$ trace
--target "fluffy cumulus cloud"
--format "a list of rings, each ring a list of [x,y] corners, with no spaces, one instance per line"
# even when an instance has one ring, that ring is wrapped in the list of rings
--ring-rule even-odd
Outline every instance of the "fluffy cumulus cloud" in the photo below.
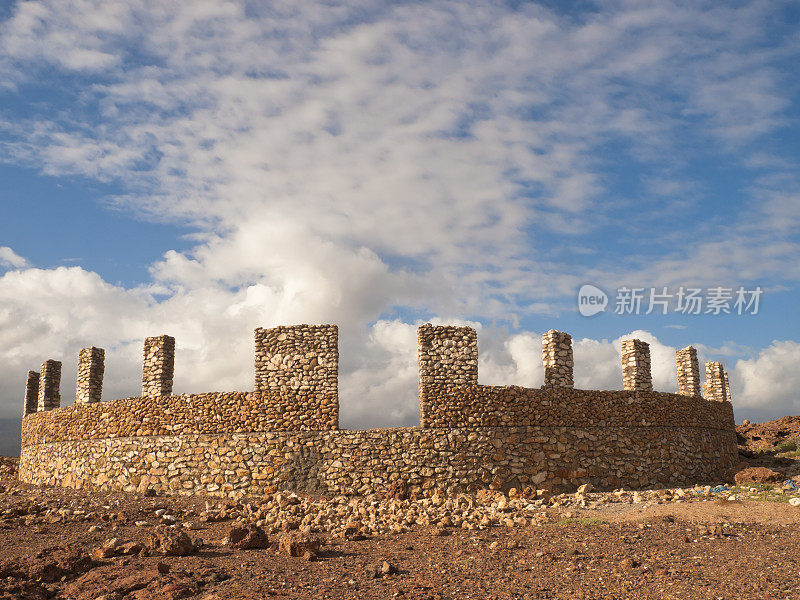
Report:
[[[800,384],[800,371],[797,367],[800,360],[800,344],[793,341],[775,341],[768,347],[760,351],[754,358],[738,360],[731,375],[731,392],[738,398],[737,410],[741,418],[750,418],[757,421],[765,417],[776,418],[787,414],[796,414],[798,406],[798,392]]]
[[[341,332],[343,419],[349,425],[412,423],[417,418],[415,328],[421,318],[475,323],[480,329],[482,382],[541,385],[540,332],[522,331],[517,324],[529,314],[556,314],[581,282],[722,282],[736,274],[797,278],[796,210],[775,234],[775,210],[792,201],[761,179],[753,185],[765,201],[720,222],[705,222],[675,199],[668,170],[684,174],[682,191],[692,186],[691,161],[703,149],[753,163],[767,161],[772,177],[791,177],[790,170],[751,150],[758,137],[781,126],[788,101],[777,65],[798,49],[767,44],[754,25],[768,20],[771,7],[759,2],[733,7],[611,2],[584,16],[565,15],[531,2],[513,9],[498,3],[281,3],[198,0],[180,3],[35,0],[17,3],[0,28],[0,90],[11,97],[46,96],[58,87],[58,111],[42,100],[20,116],[0,109],[0,160],[37,168],[52,176],[82,176],[113,184],[121,191],[108,201],[138,218],[181,223],[196,231],[191,249],[168,252],[150,267],[151,278],[134,289],[111,284],[83,268],[35,269],[8,248],[0,247],[0,266],[10,269],[0,278],[0,378],[4,411],[17,412],[20,374],[42,360],[41,348],[65,360],[64,395],[74,384],[74,358],[82,345],[104,345],[108,352],[106,397],[136,394],[142,336],[167,332],[177,337],[176,391],[252,387],[252,328],[298,322],[336,322]],[[697,240],[677,247],[671,233],[645,235],[652,215],[610,190],[618,153],[646,169],[659,207]],[[620,387],[619,340],[575,339],[576,383],[584,387]],[[632,332],[652,344],[656,387],[674,389],[674,351],[647,332]],[[598,255],[597,228],[633,247],[646,242],[658,258],[628,251],[608,261]],[[742,396],[752,397],[762,383],[741,364]],[[759,260],[730,241],[745,234],[761,252]],[[779,361],[778,345],[753,360]],[[611,216],[619,209],[630,215],[621,226]]]

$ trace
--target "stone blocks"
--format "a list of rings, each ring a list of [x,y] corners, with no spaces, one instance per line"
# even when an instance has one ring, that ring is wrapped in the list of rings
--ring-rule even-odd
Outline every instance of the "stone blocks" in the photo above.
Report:
[[[40,374],[29,372],[23,428],[19,479],[30,483],[128,491],[151,489],[163,494],[258,495],[274,487],[315,494],[365,494],[382,491],[400,478],[418,489],[474,490],[534,486],[567,491],[589,482],[598,489],[633,488],[726,480],[738,461],[733,410],[729,397],[726,374],[719,363],[708,363],[706,384],[712,403],[694,393],[674,394],[651,391],[649,345],[636,339],[623,342],[624,391],[577,390],[572,384],[571,336],[553,330],[542,336],[546,383],[538,389],[478,385],[477,334],[473,328],[424,325],[418,329],[419,379],[422,427],[338,431],[338,329],[333,325],[280,327],[255,331],[256,391],[171,396],[175,340],[166,335],[145,340],[142,397],[98,403],[102,378],[102,351],[92,347],[81,352],[77,403],[56,411],[61,363],[47,360]],[[690,346],[676,353],[681,391],[690,392],[697,387],[696,353]]]
[[[298,416],[307,413],[305,418],[321,424],[321,428],[338,427],[338,327],[334,325],[303,325],[285,326],[267,329],[258,327],[255,331],[255,392],[291,400],[297,406]]]
[[[693,396],[700,396],[700,381],[699,366],[696,349],[690,345],[682,349],[676,350],[676,363],[678,383],[678,393],[682,395]]]
[[[443,393],[456,393],[461,389],[478,385],[478,358],[477,333],[474,328],[451,326],[434,326],[429,323],[418,327],[419,395],[422,427],[426,427],[429,420],[435,419],[436,403],[431,401]]]
[[[623,384],[625,390],[642,391],[652,391],[653,388],[652,383],[649,344],[643,341],[635,339],[630,339],[622,341],[622,358]]]
[[[353,431],[260,432],[229,434],[191,434],[84,440],[23,447],[19,468],[20,480],[31,483],[103,490],[140,491],[151,489],[160,494],[230,496],[249,494],[260,498],[269,487],[319,495],[383,493],[398,478],[423,489],[439,488],[456,492],[531,486],[571,492],[586,482],[601,490],[685,485],[726,480],[737,463],[736,433],[732,430],[685,426],[659,428],[639,427],[615,428],[513,427],[449,429],[400,428]]]
[[[175,339],[167,335],[158,336],[146,338],[144,342],[143,370],[142,375],[142,397],[147,398],[154,398],[172,395],[174,371]]]
[[[49,359],[42,364],[40,372],[38,392],[38,401],[37,412],[49,411],[60,407],[60,388],[61,372],[62,362]]]
[[[542,335],[542,357],[544,369],[544,387],[563,387],[570,388],[574,387],[573,370],[573,364],[572,337],[567,333],[550,330]]]
[[[102,394],[102,389],[104,370],[104,350],[100,348],[92,347],[79,350],[79,355],[77,379],[76,402],[81,403],[100,402]]]
[[[706,362],[706,379],[704,387],[705,399],[719,402],[725,402],[728,398],[728,394],[725,379],[725,374],[721,362]]]
[[[24,402],[24,416],[26,416],[37,412],[38,404],[38,393],[40,376],[39,372],[32,371],[28,371],[26,383]]]

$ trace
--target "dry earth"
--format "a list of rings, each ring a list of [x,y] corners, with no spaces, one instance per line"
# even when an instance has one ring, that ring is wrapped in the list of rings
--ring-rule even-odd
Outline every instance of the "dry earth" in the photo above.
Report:
[[[769,433],[786,429],[786,424],[740,427],[742,460],[736,484],[681,489],[550,495],[545,491],[528,490],[508,496],[407,498],[401,485],[382,498],[303,498],[279,492],[258,499],[216,500],[89,492],[21,485],[15,478],[16,459],[2,459],[0,466],[0,599],[142,600],[147,599],[382,598],[690,598],[695,599],[800,598],[800,505],[800,464],[795,451],[785,450],[794,434],[769,437]]]

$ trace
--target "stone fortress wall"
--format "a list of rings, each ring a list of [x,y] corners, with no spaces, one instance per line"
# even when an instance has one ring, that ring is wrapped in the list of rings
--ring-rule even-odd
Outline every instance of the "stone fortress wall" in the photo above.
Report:
[[[543,335],[544,385],[540,388],[478,385],[478,335],[473,328],[425,325],[418,329],[420,427],[344,431],[338,428],[338,331],[335,325],[281,327],[255,330],[255,391],[172,395],[175,340],[167,335],[145,339],[142,397],[101,402],[104,351],[93,347],[80,352],[76,403],[60,409],[60,362],[47,360],[39,373],[29,371],[25,394],[19,478],[30,483],[131,491],[151,489],[159,493],[228,495],[259,494],[278,487],[323,494],[363,494],[382,491],[400,478],[414,487],[459,490],[524,488],[528,486],[570,490],[586,482],[603,489],[693,484],[727,479],[736,463],[736,435],[726,373],[719,363],[708,363],[701,397],[696,349],[689,347],[676,352],[679,393],[653,392],[648,344],[638,340],[626,340],[622,351],[623,391],[578,390],[573,387],[572,339],[568,334],[551,330]]]

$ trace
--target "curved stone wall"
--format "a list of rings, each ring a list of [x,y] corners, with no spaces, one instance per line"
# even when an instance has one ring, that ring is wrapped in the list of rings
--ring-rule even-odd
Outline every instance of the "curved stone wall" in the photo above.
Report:
[[[225,495],[240,494],[261,494],[268,488],[293,489],[299,492],[361,494],[385,490],[393,480],[403,478],[416,487],[466,490],[487,487],[498,489],[529,486],[571,490],[586,482],[603,489],[688,485],[700,481],[713,482],[729,479],[737,454],[734,431],[685,427],[605,427],[583,428],[547,427],[488,427],[472,429],[409,428],[351,431],[268,432],[227,434],[194,434],[78,440],[32,445],[23,448],[19,469],[21,479],[31,483],[106,490],[141,491],[150,488],[160,493]]]
[[[22,427],[22,446],[88,439],[185,434],[211,434],[262,431],[299,431],[337,429],[337,423],[319,410],[313,396],[291,396],[254,392],[231,392],[170,396],[155,398],[131,398],[91,404],[77,403],[67,407],[24,416]],[[442,390],[429,396],[437,410],[430,411],[425,426],[429,428],[524,427],[673,427],[678,424],[684,427],[733,431],[735,427],[732,406],[729,402],[708,401],[703,398],[656,392],[578,390],[569,388],[548,388],[538,389],[476,385]]]
[[[550,330],[545,336],[542,351],[549,369],[544,388],[483,386],[477,383],[477,334],[472,328],[424,325],[419,328],[419,382],[421,427],[348,431],[338,430],[338,334],[335,326],[298,326],[256,330],[256,391],[157,396],[153,389],[167,395],[172,386],[171,355],[166,351],[144,364],[143,397],[101,402],[99,396],[59,409],[55,371],[44,368],[38,389],[49,409],[24,416],[19,478],[31,483],[132,491],[150,489],[163,493],[206,494],[260,494],[270,487],[325,494],[359,494],[381,491],[400,478],[417,487],[467,490],[476,488],[545,487],[568,490],[588,482],[601,489],[685,485],[729,479],[737,459],[735,424],[722,368],[710,371],[711,398],[652,391],[648,345],[639,341],[634,357],[622,355],[625,391],[573,390],[571,336]],[[696,355],[690,346],[677,354],[680,389],[695,391]],[[33,393],[30,373],[26,408]]]
[[[339,415],[331,415],[322,409],[320,399],[314,394],[287,396],[263,392],[228,392],[179,395],[150,398],[130,398],[90,404],[80,403],[46,412],[40,412],[25,416],[22,423],[22,446],[63,441],[154,435],[234,433],[256,431],[291,431],[337,429]]]

